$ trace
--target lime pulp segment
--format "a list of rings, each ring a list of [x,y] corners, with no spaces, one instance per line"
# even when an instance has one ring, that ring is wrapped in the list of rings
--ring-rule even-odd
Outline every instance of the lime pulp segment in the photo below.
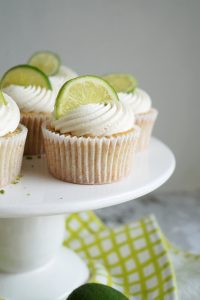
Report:
[[[55,75],[58,71],[60,67],[60,59],[58,55],[52,52],[48,51],[41,51],[33,54],[27,63],[38,68],[43,71],[43,72],[49,76],[51,75]]]
[[[115,74],[109,74],[102,77],[106,80],[106,81],[110,83],[111,86],[115,89],[117,93],[121,92],[130,93],[134,91],[134,90],[137,86],[137,80],[131,75],[129,74],[117,73]]]
[[[74,109],[82,105],[93,103],[104,103],[108,101],[118,101],[118,97],[114,89],[105,81],[103,79],[96,76],[92,76],[86,75],[88,76],[81,76],[70,80],[65,83],[59,92],[56,100],[55,109],[55,115],[57,119],[58,119],[64,115],[69,111]]]
[[[32,85],[39,86],[43,88],[52,89],[51,84],[46,74],[45,75],[42,71],[35,67],[27,65],[19,65],[10,69],[4,74],[2,79],[1,80],[1,88],[4,88],[10,85],[20,85],[25,86]]]

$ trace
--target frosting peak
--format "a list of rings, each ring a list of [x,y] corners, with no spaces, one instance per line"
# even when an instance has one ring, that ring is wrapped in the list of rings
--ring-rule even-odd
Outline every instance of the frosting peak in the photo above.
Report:
[[[5,92],[15,100],[19,107],[22,112],[35,112],[39,113],[41,112],[46,113],[50,113],[53,111],[55,102],[56,95],[54,91],[39,87],[40,86],[28,86],[10,85],[4,89]]]
[[[150,96],[143,90],[142,89],[136,88],[134,92],[132,93],[118,93],[119,98],[121,102],[126,103],[128,103],[132,109],[133,113],[135,114],[146,113],[151,109],[151,105],[152,105]]]
[[[121,102],[113,101],[108,101],[107,103],[91,104],[83,105],[73,110],[68,112],[67,115],[58,120],[53,120],[51,124],[53,128],[61,133],[68,133],[72,135],[79,136],[89,135],[90,136],[108,136],[116,134],[130,130],[133,126],[134,121],[132,112],[129,106]]]
[[[19,124],[20,120],[20,112],[17,104],[12,100],[13,99],[4,93],[3,94],[5,99],[7,103],[6,105],[0,103],[0,137],[2,137],[6,135],[15,131]]]
[[[49,77],[50,80],[54,90],[55,90],[56,94],[57,94],[62,86],[65,82],[78,76],[76,72],[75,72],[69,68],[63,65],[61,65],[59,70],[57,74]]]

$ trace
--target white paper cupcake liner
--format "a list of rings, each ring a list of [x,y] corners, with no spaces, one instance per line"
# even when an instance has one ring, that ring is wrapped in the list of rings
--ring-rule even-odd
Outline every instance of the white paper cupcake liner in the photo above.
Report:
[[[138,139],[140,129],[136,126],[132,131],[117,136],[113,136],[109,138],[105,137],[100,138],[67,136],[50,131],[44,123],[42,127],[43,132],[45,149],[49,171],[52,175],[61,180],[74,183],[83,184],[102,184],[114,182],[119,180],[127,175],[132,167],[132,162]]]
[[[135,124],[140,127],[141,130],[139,140],[138,138],[138,142],[137,151],[139,152],[147,149],[149,145],[154,125],[158,115],[158,111],[155,109],[150,109],[152,110],[148,113],[135,115],[136,121],[135,119]]]
[[[12,135],[5,137],[0,137],[0,187],[4,186],[10,183],[15,180],[18,175],[20,174],[23,154],[24,150],[24,147],[27,134],[27,130],[23,125],[19,125],[19,127],[18,127],[20,131],[12,134]]]
[[[21,113],[21,123],[27,127],[28,128],[28,132],[24,153],[26,155],[39,155],[44,153],[44,147],[41,126],[43,122],[49,119],[50,115],[50,114],[29,113]]]

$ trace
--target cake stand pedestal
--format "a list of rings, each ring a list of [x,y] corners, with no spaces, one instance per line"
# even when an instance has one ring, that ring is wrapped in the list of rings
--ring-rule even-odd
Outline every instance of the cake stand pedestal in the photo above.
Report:
[[[76,185],[59,181],[48,174],[45,158],[34,157],[30,158],[24,158],[23,165],[23,176],[17,184],[12,184],[5,188],[5,193],[0,195],[0,296],[8,300],[65,300],[71,291],[88,280],[90,272],[84,262],[72,251],[62,246],[65,230],[64,224],[65,214],[85,210],[102,208],[132,200],[151,192],[163,184],[173,173],[175,166],[174,155],[163,143],[156,139],[152,138],[149,150],[145,152],[137,154],[133,170],[130,176],[119,182],[105,185]]]

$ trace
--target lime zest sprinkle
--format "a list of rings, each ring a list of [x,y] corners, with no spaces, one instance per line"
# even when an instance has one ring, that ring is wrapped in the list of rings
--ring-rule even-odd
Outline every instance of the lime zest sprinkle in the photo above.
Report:
[[[21,178],[22,178],[22,175],[18,175],[15,180],[10,183],[14,184],[18,184],[19,183]]]
[[[28,160],[32,160],[34,158],[31,156],[26,156],[27,161]]]

